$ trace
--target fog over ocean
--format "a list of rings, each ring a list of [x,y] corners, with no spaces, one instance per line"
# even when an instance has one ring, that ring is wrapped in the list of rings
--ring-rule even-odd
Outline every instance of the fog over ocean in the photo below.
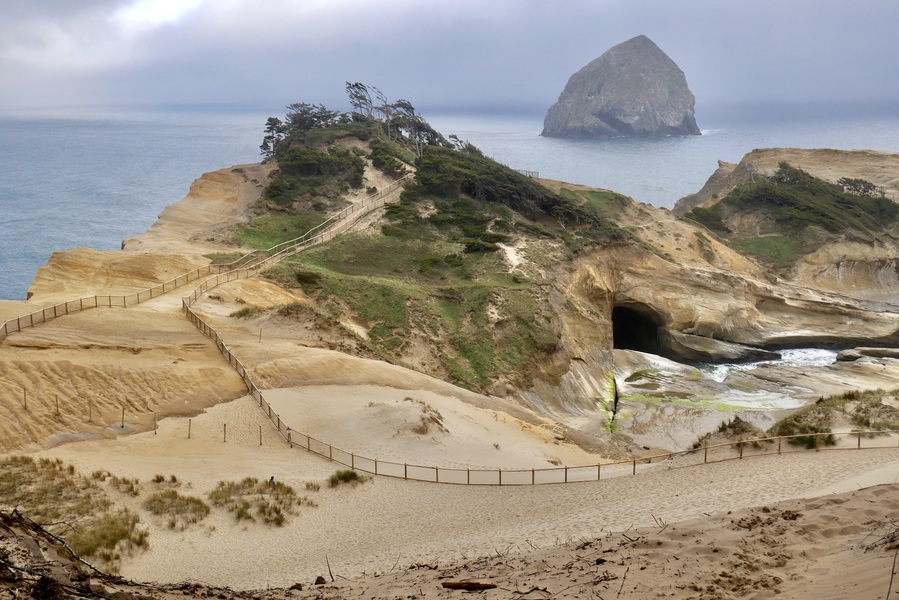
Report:
[[[283,112],[244,111],[192,108],[177,110],[97,109],[35,114],[0,114],[0,204],[6,219],[0,243],[0,299],[23,300],[36,272],[54,251],[85,245],[99,250],[120,248],[122,240],[147,230],[164,207],[184,197],[191,182],[205,172],[260,160],[259,145],[267,116],[283,117]],[[717,167],[717,160],[736,162],[754,148],[781,147],[868,149],[899,152],[899,108],[879,107],[844,113],[739,109],[697,112],[697,121],[704,135],[647,139],[565,140],[540,137],[543,114],[456,114],[422,111],[424,118],[445,135],[455,134],[479,147],[485,154],[513,168],[539,171],[539,176],[610,189],[667,209],[683,196],[698,190]]]

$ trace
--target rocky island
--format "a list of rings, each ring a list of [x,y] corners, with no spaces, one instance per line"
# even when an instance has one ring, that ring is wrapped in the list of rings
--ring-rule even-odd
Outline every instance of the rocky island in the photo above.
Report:
[[[695,121],[694,110],[695,99],[688,87],[684,73],[657,45],[643,34],[615,46],[571,76],[558,100],[548,111],[544,121],[543,136],[566,138],[593,138],[635,136],[699,135],[700,131]]]

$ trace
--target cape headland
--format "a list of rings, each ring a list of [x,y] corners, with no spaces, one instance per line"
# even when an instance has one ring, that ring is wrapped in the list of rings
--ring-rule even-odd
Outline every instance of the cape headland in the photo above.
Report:
[[[149,538],[149,545],[115,546],[94,558],[131,579],[169,584],[142,593],[170,597],[191,593],[222,597],[392,597],[423,588],[427,597],[449,597],[443,582],[492,584],[503,598],[514,587],[522,597],[581,597],[588,586],[609,596],[626,584],[638,594],[690,598],[709,588],[739,597],[760,589],[795,598],[815,597],[829,584],[846,596],[872,597],[894,554],[871,541],[872,553],[860,551],[860,538],[896,535],[881,525],[899,504],[895,485],[863,488],[895,480],[899,459],[895,434],[855,435],[877,423],[899,423],[897,339],[895,212],[884,195],[842,195],[840,179],[857,192],[868,163],[861,153],[833,151],[825,156],[786,150],[783,157],[817,173],[827,160],[826,183],[778,164],[776,148],[747,184],[709,191],[705,211],[685,218],[606,190],[522,177],[469,147],[400,145],[395,120],[385,136],[377,123],[358,118],[273,141],[281,160],[208,172],[144,234],[124,241],[122,251],[58,251],[37,274],[27,302],[0,304],[4,319],[30,313],[0,343],[0,476],[16,494],[0,518],[0,574],[15,588],[93,589],[95,595],[135,592],[127,582],[74,573],[45,536],[6,514],[17,507],[71,533],[112,510]],[[505,470],[536,479],[541,472],[588,464],[596,479],[571,485],[447,485],[382,476],[343,486],[336,463],[284,438],[282,423],[344,450],[351,462],[366,456],[407,466],[411,477],[425,465],[456,472]],[[251,277],[234,276],[207,288],[205,279],[178,279],[179,274],[267,249],[375,197],[382,201],[331,238]],[[711,381],[686,360],[752,357],[801,343],[854,349],[830,366],[754,368],[724,382]],[[818,420],[802,434],[840,436],[843,452],[808,452],[750,443],[783,418],[810,414]],[[757,250],[798,219],[811,231],[787,258],[775,263]],[[826,221],[811,221],[794,186],[824,190],[835,198]],[[79,298],[133,294],[171,280],[171,286],[135,301],[82,310]],[[772,191],[797,201],[785,226],[770,206],[752,204],[752,193]],[[50,494],[68,488],[107,499],[84,514],[54,510],[86,503]],[[221,356],[226,346],[271,403],[266,415],[236,369]],[[153,511],[160,497],[207,508],[204,517]],[[877,164],[878,184],[897,180],[899,167],[889,156]],[[191,309],[221,340],[210,340],[185,315],[184,297],[193,297]],[[722,442],[725,461],[702,465],[709,441]],[[318,163],[347,178],[345,184],[320,177]],[[729,401],[741,395],[762,403],[753,408]],[[771,397],[791,400],[788,407],[764,404]],[[655,459],[662,453],[678,454],[672,465]],[[200,581],[256,593],[207,588]],[[72,314],[52,318],[61,301]],[[847,492],[826,500],[794,500]]]
[[[684,72],[657,45],[643,34],[613,47],[571,76],[555,104],[549,108],[544,121],[543,136],[566,138],[593,138],[635,136],[697,135],[701,133],[695,121],[695,99],[688,87]]]

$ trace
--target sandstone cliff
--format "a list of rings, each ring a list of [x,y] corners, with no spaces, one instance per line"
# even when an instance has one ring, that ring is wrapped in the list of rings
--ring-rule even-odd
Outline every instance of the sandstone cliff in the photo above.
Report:
[[[549,137],[578,138],[633,136],[657,136],[699,134],[694,115],[694,97],[688,87],[684,74],[671,59],[643,34],[612,48],[571,76],[558,100],[546,113],[542,135]]]
[[[433,378],[441,349],[422,334],[404,341],[396,361],[419,372],[373,360],[360,343],[376,324],[346,311],[339,320],[328,317],[322,303],[298,289],[282,289],[275,281],[243,280],[229,283],[202,297],[196,306],[218,329],[264,386],[385,384],[402,389],[439,389],[481,408],[504,411],[530,423],[551,419],[564,437],[609,454],[640,449],[625,438],[610,436],[612,418],[640,445],[681,448],[736,414],[763,425],[772,419],[764,410],[745,411],[727,405],[735,390],[659,358],[746,358],[760,350],[805,345],[897,345],[899,311],[888,297],[898,286],[895,269],[849,279],[808,277],[800,270],[794,279],[776,279],[760,265],[705,234],[703,228],[648,205],[628,201],[619,205],[613,219],[634,237],[582,250],[570,259],[564,243],[521,232],[504,244],[508,272],[520,282],[531,282],[539,309],[536,317],[557,333],[552,351],[531,366],[531,383],[523,386],[508,378],[495,381],[488,396],[460,390]],[[9,414],[20,413],[23,388],[40,389],[38,398],[30,395],[31,419],[4,420],[1,439],[7,449],[110,433],[122,407],[141,415],[134,427],[149,428],[153,414],[188,414],[243,393],[243,382],[180,314],[180,296],[194,289],[186,284],[182,290],[126,310],[87,311],[12,335],[0,344],[0,375],[11,384],[0,389],[0,403]],[[55,254],[36,277],[30,302],[0,306],[8,317],[67,298],[96,293],[129,293],[205,263],[210,250],[230,251],[224,231],[247,212],[239,190],[259,190],[247,168],[225,170],[204,176],[181,203],[165,211],[149,235],[127,241],[123,252],[70,251]],[[859,388],[899,386],[899,368],[889,356],[863,356],[859,360],[767,378],[740,381],[741,390],[753,389],[766,398],[794,397],[793,407],[825,394]],[[895,249],[857,244],[858,260],[895,261]],[[592,190],[560,182],[541,181],[552,189],[587,198]],[[489,335],[501,336],[512,324],[491,313]],[[377,234],[378,212],[357,226],[357,232]],[[250,304],[258,309],[254,316],[243,320],[229,315]],[[831,271],[841,263],[823,249],[818,257]],[[880,176],[887,182],[899,176],[899,169],[884,169]],[[57,396],[64,406],[58,415],[49,403]],[[296,307],[290,315],[279,314],[279,306]],[[639,432],[627,424],[641,415]],[[83,413],[94,410],[94,422],[86,422]]]

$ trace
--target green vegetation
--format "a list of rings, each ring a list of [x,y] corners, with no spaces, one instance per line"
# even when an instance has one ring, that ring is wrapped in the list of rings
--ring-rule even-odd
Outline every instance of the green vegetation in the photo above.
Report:
[[[624,381],[629,383],[635,382],[643,378],[661,372],[657,369],[642,369],[634,372],[628,376]]]
[[[851,391],[843,394],[821,399],[784,419],[769,430],[770,435],[799,435],[791,443],[813,449],[816,443],[815,436],[806,434],[823,434],[817,443],[821,446],[837,444],[835,438],[831,433],[831,428],[835,415],[840,414],[852,421],[861,430],[899,430],[899,409],[884,400],[894,398],[899,391],[871,390],[867,391]]]
[[[283,306],[277,313],[286,318],[311,318],[335,325],[350,316],[364,325],[367,333],[354,343],[371,356],[417,368],[411,348],[433,348],[429,361],[437,364],[438,376],[482,392],[501,379],[526,387],[554,350],[560,333],[540,286],[550,284],[518,271],[512,274],[499,249],[523,237],[550,245],[559,256],[535,256],[531,261],[548,265],[586,246],[629,240],[632,236],[610,221],[632,200],[612,192],[566,190],[559,195],[527,177],[484,156],[478,149],[452,135],[448,140],[429,126],[407,101],[388,102],[379,89],[357,83],[347,83],[352,113],[337,113],[319,105],[291,104],[284,120],[269,119],[262,148],[268,160],[278,161],[278,171],[266,193],[268,212],[257,215],[236,233],[239,243],[262,249],[298,237],[341,207],[337,192],[357,183],[359,159],[364,154],[378,170],[398,178],[414,163],[416,178],[405,186],[400,201],[389,205],[379,233],[345,234],[281,263],[264,274],[285,287],[301,289],[316,300],[314,311],[304,306]],[[245,307],[231,316],[246,317],[256,314],[253,307]]]
[[[382,235],[347,234],[323,246],[312,248],[270,270],[267,275],[286,287],[299,287],[316,298],[320,318],[335,322],[352,313],[368,325],[368,337],[358,342],[373,355],[395,363],[403,363],[404,352],[414,340],[428,339],[435,350],[435,355],[450,380],[473,389],[483,390],[502,374],[516,381],[526,382],[535,361],[555,350],[558,335],[556,327],[550,320],[540,318],[541,305],[530,282],[509,274],[507,267],[496,253],[464,253],[459,245],[436,237],[432,243],[416,239],[399,239]],[[279,312],[285,315],[309,309],[284,307]]]
[[[278,482],[262,482],[257,479],[249,477],[238,482],[228,481],[219,482],[216,488],[207,495],[213,506],[222,507],[234,514],[236,520],[260,521],[266,525],[283,526],[290,516],[295,515],[299,506],[317,506],[314,502],[304,496],[299,496],[291,486]]]
[[[66,537],[73,552],[80,557],[91,557],[97,559],[109,569],[115,570],[120,563],[124,553],[132,553],[138,549],[147,549],[149,545],[147,532],[136,527],[140,521],[139,517],[128,509],[121,509],[104,513],[97,523],[95,519],[91,526],[77,527]]]
[[[802,256],[808,252],[807,244],[803,242],[802,238],[793,236],[770,235],[770,236],[746,238],[735,237],[730,240],[730,245],[740,253],[753,256],[777,268],[787,268],[791,266]]]
[[[773,436],[794,436],[787,441],[793,445],[799,445],[811,450],[818,446],[831,446],[836,445],[836,438],[831,434],[832,412],[826,402],[820,402],[808,406],[780,421],[768,431]]]
[[[191,524],[197,523],[206,517],[210,511],[210,507],[199,498],[181,495],[175,490],[169,489],[155,492],[143,502],[143,507],[152,514],[166,519],[167,524],[170,529],[184,530]]]
[[[362,483],[368,480],[368,478],[354,470],[338,470],[329,477],[328,482],[330,487],[336,487],[342,484],[348,483],[355,484]]]
[[[254,306],[245,306],[231,312],[228,316],[233,318],[237,318],[248,319],[258,315],[262,313],[264,309]]]
[[[801,256],[816,249],[828,236],[848,234],[858,238],[873,239],[896,228],[899,223],[899,206],[872,184],[863,180],[843,178],[838,184],[828,183],[783,162],[772,177],[756,179],[738,186],[720,202],[709,208],[695,208],[685,216],[716,234],[739,251],[753,256],[775,267],[788,268]],[[728,225],[736,215],[753,215],[753,221],[761,224],[759,230],[750,237],[731,230]]]
[[[369,157],[373,166],[388,175],[398,178],[406,174],[407,171],[406,164],[413,164],[415,159],[414,154],[405,149],[397,143],[389,140],[373,139],[370,144],[371,151]]]
[[[323,213],[310,211],[299,211],[293,214],[281,214],[257,215],[247,224],[238,225],[236,235],[236,243],[262,250],[267,250],[283,242],[300,237],[323,222],[328,217]]]
[[[204,255],[204,257],[209,259],[213,265],[227,265],[232,263],[242,257],[244,253],[236,252],[223,252],[221,253],[213,253]]]

